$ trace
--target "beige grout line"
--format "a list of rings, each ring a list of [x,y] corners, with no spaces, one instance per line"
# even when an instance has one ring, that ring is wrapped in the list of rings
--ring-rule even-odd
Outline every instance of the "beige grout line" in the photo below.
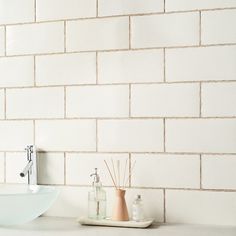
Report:
[[[163,48],[163,77],[164,75],[163,81],[166,82],[166,50],[167,49]]]
[[[132,38],[131,29],[131,16],[129,16],[129,49],[131,49],[131,36]]]
[[[36,6],[36,0],[34,0],[34,19],[35,23],[37,20],[37,16],[36,13],[37,15]]]
[[[98,16],[89,17],[77,18],[60,19],[50,20],[41,20],[34,22],[35,21],[27,22],[14,23],[4,24],[0,24],[0,26],[5,26],[3,25],[10,26],[14,26],[28,24],[38,24],[49,23],[65,21],[76,21],[85,20],[102,19],[117,18],[133,16],[133,17],[146,16],[159,15],[176,14],[189,13],[193,12],[206,11],[214,11],[231,10],[235,10],[236,8],[236,7],[225,7],[227,8],[223,8],[205,9],[196,9],[188,10],[170,11],[167,12],[167,11],[143,13],[131,14],[116,15]]]
[[[153,152],[149,151],[151,152],[132,152],[132,154],[138,154],[142,155],[143,154],[168,155],[176,155],[180,156],[180,155],[184,156],[193,155],[199,157],[199,155],[204,155],[219,156],[235,156],[236,158],[236,153],[212,153],[194,152]],[[128,154],[131,152],[129,151],[109,151],[105,152],[95,151],[84,151],[62,150],[64,151],[50,150],[45,151],[43,150],[38,150],[39,153],[46,153],[44,152],[51,153],[60,153],[67,152],[65,153],[84,154],[109,154],[113,155],[118,154]],[[20,150],[0,150],[0,152],[14,153],[18,152],[21,153],[25,151]]]
[[[192,12],[201,11],[205,12],[212,11],[216,11],[231,10],[235,10],[236,8],[236,7],[224,7],[220,8],[215,8],[209,9],[211,8],[207,9],[202,8],[187,10],[172,11],[164,12],[167,14],[182,13]]]
[[[64,53],[66,53],[66,21],[64,21]]]
[[[64,119],[68,118],[67,117],[67,112],[66,99],[66,94],[67,96],[66,90],[66,86],[64,86]]]
[[[37,86],[36,81],[36,56],[33,56],[33,70],[34,76],[33,74],[34,79],[33,77],[34,83],[34,87],[36,87]]]
[[[34,123],[36,123],[34,119],[33,122],[33,144],[36,145],[36,124]]]
[[[171,81],[163,82],[165,81],[155,82],[137,82],[129,83],[131,82],[125,83],[113,83],[95,84],[97,83],[89,84],[76,84],[58,85],[36,85],[36,87],[32,86],[20,86],[10,87],[4,86],[6,87],[0,87],[0,89],[3,88],[1,89],[5,88],[9,90],[12,89],[23,89],[42,88],[52,88],[68,86],[71,87],[93,86],[118,86],[122,85],[126,86],[130,84],[135,85],[148,85],[157,84],[155,85],[162,84],[188,84],[197,83],[195,84],[204,83],[236,83],[236,80],[211,80],[207,81]],[[231,117],[230,115],[229,117]],[[232,117],[234,117],[233,115]]]
[[[157,119],[173,119],[177,120],[184,119],[235,119],[236,117],[236,116],[220,117],[213,116],[211,117],[201,117],[197,116],[191,117],[173,117],[175,116],[171,117],[164,116],[152,117],[140,117],[136,116],[138,117],[131,117],[133,120],[138,119],[142,120],[143,119],[151,119],[149,120],[154,119],[154,120]],[[97,119],[104,120],[125,120],[129,118],[125,117],[122,117],[118,118],[120,117],[115,118],[111,117],[105,118],[107,117],[101,118],[100,117]],[[84,119],[95,119],[90,117],[89,117],[87,118],[81,118]],[[79,118],[73,118],[76,119],[81,119]],[[73,119],[72,117],[71,119]]]
[[[166,0],[162,0],[165,2],[163,2],[164,6],[164,10],[163,8],[165,14],[166,12]]]
[[[99,83],[98,72],[98,53],[96,50],[96,63],[95,61],[96,65],[96,85],[100,84]]]
[[[235,116],[231,117],[198,117],[200,116],[192,117],[131,117],[133,116],[129,117],[128,116],[126,117],[115,117],[117,118],[111,117],[69,117],[63,118],[65,117],[51,118],[38,118],[34,117],[28,118],[16,118],[0,119],[0,121],[4,122],[5,121],[13,121],[11,122],[18,121],[20,122],[25,121],[30,121],[34,120],[39,121],[51,121],[56,120],[54,121],[65,120],[69,120],[67,121],[74,120],[105,120],[103,121],[109,120],[113,120],[117,121],[124,120],[163,120],[161,119],[170,120],[190,120],[188,119],[197,120],[195,119],[202,120],[210,120],[214,119],[225,120],[235,120],[236,118]]]
[[[6,35],[7,33],[6,26],[4,26],[4,57],[8,56],[7,55],[7,44]]]
[[[66,152],[64,152],[64,184],[65,186],[67,181],[66,180]]]
[[[32,25],[45,24],[53,23],[62,22],[66,20],[66,21],[85,20],[91,19],[95,19],[95,17],[91,17],[89,18],[84,18],[68,19],[64,19],[48,20],[40,20],[35,22],[33,19],[33,21],[29,21],[16,23],[10,23],[0,24],[0,28],[2,26],[10,27],[15,26]]]
[[[200,189],[202,189],[202,156],[200,153]]]
[[[99,5],[99,0],[96,0],[96,17],[98,17]]]
[[[202,117],[202,84],[200,81],[199,86],[199,117]]]
[[[50,53],[44,53],[18,54],[12,55],[0,56],[0,58],[17,57],[37,56],[46,56],[68,54],[87,53],[98,52],[102,53],[111,52],[118,52],[133,51],[152,50],[160,50],[164,48],[169,50],[170,49],[176,49],[195,48],[204,48],[211,47],[236,46],[236,43],[219,43],[217,44],[205,44],[199,45],[199,44],[180,46],[164,46],[154,47],[134,48],[130,48],[112,49],[108,49],[94,50],[72,51],[64,52],[64,48],[63,51],[62,51]]]
[[[142,47],[136,47],[138,48],[133,47],[129,49],[129,48],[111,49],[104,49],[98,50],[98,49],[95,51],[104,52],[112,52],[129,51],[146,50],[152,50],[157,49],[155,50],[166,48],[166,49],[170,49],[193,48],[203,48],[208,47],[231,46],[235,46],[236,44],[235,42],[231,42],[233,43],[222,43],[206,44],[202,44],[200,47],[199,44],[183,45],[178,45],[166,46],[162,45],[164,46]],[[86,50],[88,51],[82,50],[84,51],[72,51],[69,53],[75,53],[90,52],[94,52],[94,50]],[[56,54],[58,53],[53,53]],[[43,54],[38,54],[41,55]]]
[[[200,10],[199,12],[199,46],[203,45],[202,44],[202,15]]]
[[[163,210],[164,210],[163,214],[164,220],[163,218],[165,224],[166,222],[166,191],[167,190],[163,189]]]
[[[6,183],[6,152],[4,152],[4,183]]]
[[[190,191],[200,191],[204,192],[208,191],[217,192],[236,192],[236,189],[207,189],[193,188],[175,187],[177,188],[165,187],[143,187],[137,186],[133,186],[130,188],[137,189],[157,190],[161,190],[165,189],[165,191],[169,190],[173,190]]]
[[[209,192],[231,192],[236,193],[236,189],[208,189],[190,188],[175,188],[165,187],[167,188],[159,187],[145,187],[133,186],[128,188],[132,189],[136,189],[153,190],[165,190],[165,192],[168,191],[186,191]],[[67,187],[91,187],[91,185],[89,184],[66,184],[66,188]],[[48,184],[46,185],[55,186],[65,186],[64,184]],[[109,188],[114,188],[114,186],[110,185],[104,185],[104,187]]]
[[[53,151],[48,150],[46,151],[42,150],[38,150],[39,153],[61,153],[66,152],[64,153],[90,154],[130,154],[128,153],[135,154],[157,154],[164,155],[162,154],[171,155],[169,154],[178,155],[184,155],[188,156],[189,155],[193,155],[199,157],[199,155],[221,155],[236,155],[236,153],[206,153],[198,152],[200,153],[182,152],[147,152],[149,151],[143,152],[135,152],[125,151],[121,152],[117,151],[97,151],[99,152],[93,151],[80,151],[64,150],[60,151],[52,150]],[[18,152],[20,153],[25,151],[19,150],[0,150],[0,152]]]
[[[132,109],[131,105],[132,93],[132,88],[130,83],[129,85],[129,117],[132,118]]]
[[[205,189],[187,188],[174,188],[150,187],[130,187],[130,189],[136,189],[153,190],[157,190],[174,191],[187,191],[204,192],[213,192],[217,193],[221,192],[230,193],[228,192],[235,193],[236,193],[236,189]],[[92,186],[89,184],[77,184],[79,185],[71,184],[65,184],[67,185],[61,184],[52,184],[48,183],[47,185],[51,186],[64,187],[74,187],[76,188],[81,187],[88,188]],[[110,185],[104,185],[105,188],[114,188],[114,186]],[[9,183],[12,184],[20,184],[18,183]]]
[[[98,121],[96,118],[96,152],[98,152]]]
[[[130,175],[129,180],[129,186],[127,187],[131,188],[132,184],[132,175],[131,171],[132,167],[132,162],[131,153],[129,153],[129,177]]]
[[[109,83],[111,84],[107,83],[109,84],[79,84],[61,85],[37,85],[36,88],[51,88],[62,87],[67,86],[74,87],[91,86],[118,86],[122,85],[126,86],[130,84],[130,83],[114,83],[116,84]],[[31,89],[36,87],[32,86],[16,86],[14,87],[0,87],[1,88],[5,88],[10,90],[11,89]],[[133,84],[143,85],[156,84],[162,84],[165,82],[144,82],[142,83],[131,83]],[[190,83],[199,83],[199,81],[191,81],[189,82],[166,82],[166,84],[174,84],[185,83],[183,84]],[[207,81],[212,83],[217,82],[236,82],[236,81]]]
[[[4,120],[8,119],[7,118],[7,99],[6,92],[6,88],[4,88]]]
[[[236,192],[236,189],[207,189],[191,188],[167,188],[169,187],[165,188],[151,187],[138,187],[135,186],[131,188],[146,189],[158,189],[160,190],[165,189],[166,191],[169,190],[174,190],[189,191],[198,191],[205,192],[209,191],[214,192]]]
[[[165,153],[166,151],[166,120],[164,117],[163,122],[163,149]]]

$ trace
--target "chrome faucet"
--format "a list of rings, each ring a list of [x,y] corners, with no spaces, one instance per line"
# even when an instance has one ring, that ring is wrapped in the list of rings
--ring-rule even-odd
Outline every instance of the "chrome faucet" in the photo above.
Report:
[[[33,145],[29,145],[25,148],[27,155],[27,160],[28,162],[24,169],[20,174],[21,177],[26,177],[24,176],[28,175],[28,184],[31,185],[36,185],[37,183],[37,162],[36,147]]]

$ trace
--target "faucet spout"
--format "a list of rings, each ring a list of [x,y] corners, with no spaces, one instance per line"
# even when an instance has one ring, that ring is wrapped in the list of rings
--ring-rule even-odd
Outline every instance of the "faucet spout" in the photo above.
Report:
[[[25,177],[27,175],[31,168],[33,164],[33,163],[32,159],[31,161],[29,161],[27,165],[26,165],[24,169],[20,174],[21,177]]]
[[[28,162],[24,169],[20,174],[21,177],[28,177],[28,184],[31,185],[36,185],[37,183],[37,162],[36,147],[33,145],[28,145],[25,150],[26,150],[27,156],[27,160]]]

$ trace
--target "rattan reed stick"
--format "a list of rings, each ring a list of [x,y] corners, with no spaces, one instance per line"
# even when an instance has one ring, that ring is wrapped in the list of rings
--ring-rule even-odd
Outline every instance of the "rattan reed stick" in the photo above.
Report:
[[[115,182],[109,167],[105,159],[104,161],[108,170],[113,183],[115,188],[117,189],[117,186]]]

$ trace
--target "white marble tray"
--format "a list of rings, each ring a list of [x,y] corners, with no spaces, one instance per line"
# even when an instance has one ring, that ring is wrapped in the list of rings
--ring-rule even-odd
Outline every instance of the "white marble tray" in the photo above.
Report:
[[[109,219],[98,220],[92,219],[85,217],[80,217],[82,218],[78,218],[77,221],[78,222],[82,225],[87,225],[102,226],[119,227],[137,228],[146,228],[150,226],[153,222],[154,221],[153,219],[149,219],[142,221],[138,222],[134,221],[113,221]]]

